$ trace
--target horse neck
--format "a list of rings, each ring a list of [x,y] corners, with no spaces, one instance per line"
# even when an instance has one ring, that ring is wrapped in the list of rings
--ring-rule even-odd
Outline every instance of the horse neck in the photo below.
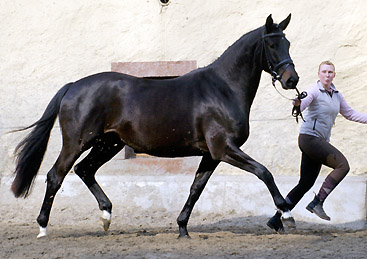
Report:
[[[262,71],[262,57],[261,53],[262,43],[261,38],[263,27],[262,27],[244,35],[231,46],[211,65],[216,72],[240,98],[245,101],[245,102],[249,109],[258,89]]]

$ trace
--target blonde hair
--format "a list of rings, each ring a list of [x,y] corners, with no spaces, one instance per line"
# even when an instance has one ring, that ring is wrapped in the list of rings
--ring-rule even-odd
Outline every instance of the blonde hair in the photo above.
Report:
[[[334,70],[335,73],[335,65],[330,61],[324,61],[320,63],[318,71],[320,72],[320,69],[322,65],[329,65],[333,66]]]

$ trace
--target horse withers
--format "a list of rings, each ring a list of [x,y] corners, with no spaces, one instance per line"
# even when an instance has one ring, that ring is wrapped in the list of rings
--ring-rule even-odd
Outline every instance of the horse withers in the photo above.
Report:
[[[124,74],[112,72],[95,74],[66,85],[60,89],[50,102],[41,118],[30,126],[19,130],[34,128],[19,144],[15,149],[16,161],[15,178],[11,187],[15,197],[27,197],[42,161],[53,125],[58,115],[63,140],[62,148],[56,162],[47,174],[47,187],[43,203],[37,221],[41,227],[39,237],[45,236],[51,209],[55,196],[66,176],[82,153],[90,149],[89,153],[81,162],[74,166],[74,170],[95,197],[103,214],[101,218],[105,230],[108,230],[111,220],[112,204],[95,179],[96,172],[101,166],[112,158],[126,145],[139,152],[161,157],[203,156],[194,178],[187,201],[177,219],[179,230],[179,237],[189,237],[187,226],[189,218],[195,204],[216,167],[222,161],[254,174],[267,185],[276,207],[284,213],[285,218],[292,219],[284,199],[278,189],[270,172],[240,149],[249,136],[249,112],[259,85],[261,74],[263,70],[271,74],[274,81],[279,80],[284,89],[295,89],[299,79],[289,54],[290,45],[283,32],[290,21],[290,15],[279,24],[275,24],[270,14],[265,25],[244,35],[224,52],[216,61],[206,67],[195,70],[178,78],[161,80],[139,78]]]

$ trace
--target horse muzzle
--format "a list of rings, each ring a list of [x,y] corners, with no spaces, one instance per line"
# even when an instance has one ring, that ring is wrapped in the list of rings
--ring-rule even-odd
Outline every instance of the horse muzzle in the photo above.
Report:
[[[299,81],[299,77],[297,73],[294,68],[294,66],[293,64],[286,67],[286,68],[278,80],[279,80],[282,86],[282,88],[287,90],[290,89],[295,89]]]

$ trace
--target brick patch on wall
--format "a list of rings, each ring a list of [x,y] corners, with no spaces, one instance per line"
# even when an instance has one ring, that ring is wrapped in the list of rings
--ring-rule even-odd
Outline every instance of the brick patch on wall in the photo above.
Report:
[[[177,77],[188,73],[197,68],[197,61],[156,61],[152,62],[115,62],[111,63],[111,71],[116,72],[128,74],[133,76],[142,77]],[[125,146],[124,151],[125,155],[125,159],[130,158],[136,157],[136,155],[131,147]],[[138,155],[143,157],[146,155]]]
[[[139,77],[167,77],[180,76],[185,74],[197,68],[197,61],[155,61],[153,62],[113,62],[111,65],[111,71],[123,73]]]

